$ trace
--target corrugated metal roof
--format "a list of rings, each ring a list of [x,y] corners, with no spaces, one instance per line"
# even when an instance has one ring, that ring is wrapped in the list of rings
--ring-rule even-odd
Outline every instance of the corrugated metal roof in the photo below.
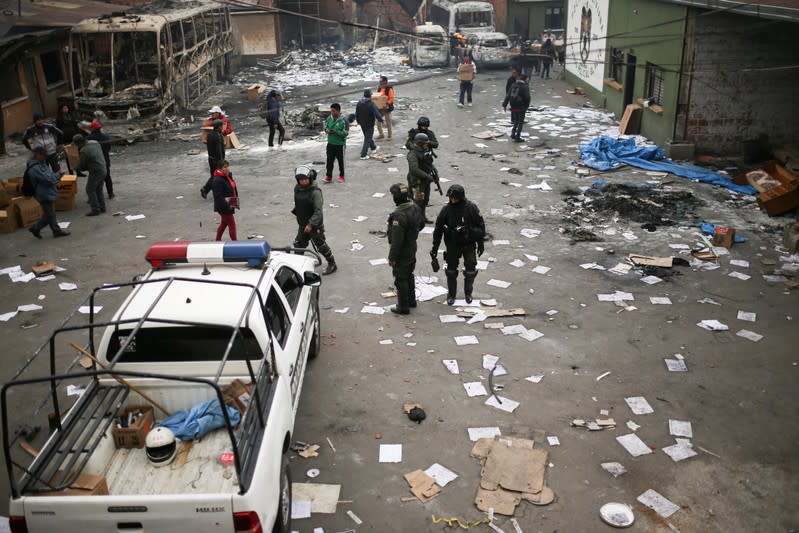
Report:
[[[142,31],[157,31],[167,23],[179,20],[211,9],[224,8],[223,4],[211,1],[199,1],[194,0],[186,2],[171,2],[167,4],[159,5],[155,4],[126,10],[124,15],[122,14],[113,17],[89,18],[74,26],[73,33],[94,33],[99,31],[126,32],[135,30]]]

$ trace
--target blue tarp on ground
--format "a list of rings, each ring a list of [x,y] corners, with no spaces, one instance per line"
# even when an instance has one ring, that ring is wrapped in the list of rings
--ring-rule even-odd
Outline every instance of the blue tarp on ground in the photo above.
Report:
[[[172,430],[176,437],[182,441],[199,439],[211,431],[225,426],[224,417],[218,399],[212,399],[196,405],[188,412],[184,410],[178,411],[162,421],[159,425]],[[239,411],[233,407],[225,405],[232,426],[238,425],[241,417]]]
[[[706,169],[697,165],[676,163],[666,157],[664,150],[656,146],[637,146],[634,139],[616,139],[605,136],[594,137],[589,143],[580,145],[581,161],[586,165],[597,170],[604,171],[609,170],[623,164],[647,170],[668,172],[689,179],[721,186],[740,193],[752,195],[757,193],[756,189],[748,185],[739,185],[732,182],[729,177]]]

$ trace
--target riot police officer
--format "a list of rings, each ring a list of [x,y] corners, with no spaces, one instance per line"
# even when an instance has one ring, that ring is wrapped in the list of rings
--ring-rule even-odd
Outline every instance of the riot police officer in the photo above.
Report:
[[[422,132],[428,136],[428,142],[430,149],[436,149],[440,146],[433,131],[429,129],[430,125],[430,121],[429,118],[422,116],[417,120],[417,127],[409,130],[405,145],[408,150],[412,150],[415,142],[415,135]]]
[[[295,215],[298,225],[298,231],[293,245],[298,248],[306,248],[309,242],[313,243],[314,247],[328,262],[326,269],[321,274],[328,275],[336,272],[337,266],[332,251],[326,242],[323,221],[323,197],[321,191],[314,182],[318,173],[307,165],[301,165],[295,169],[295,178],[297,182],[294,191],[294,208],[291,212]]]
[[[405,184],[397,183],[389,188],[396,207],[387,220],[387,234],[390,247],[388,262],[391,267],[397,292],[397,305],[390,309],[394,314],[409,314],[409,308],[416,307],[415,284],[414,272],[416,260],[417,239],[419,231],[424,227],[424,220],[421,210],[410,198],[408,188]]]
[[[476,267],[477,259],[484,251],[484,245],[483,240],[486,234],[484,221],[477,205],[467,200],[464,189],[461,185],[455,184],[450,186],[447,192],[449,203],[442,208],[437,218],[433,235],[433,242],[430,256],[435,259],[443,236],[446,249],[444,256],[446,267],[445,271],[448,291],[447,304],[453,305],[456,297],[459,260],[463,256],[464,268],[464,290],[466,302],[471,304],[474,281],[477,274]]]
[[[408,153],[406,157],[409,168],[407,178],[409,187],[413,192],[413,201],[419,206],[425,223],[433,223],[425,216],[425,211],[426,207],[429,202],[431,182],[438,183],[437,172],[433,163],[433,156],[429,149],[429,138],[427,134],[423,133],[417,133],[414,138],[413,148]]]

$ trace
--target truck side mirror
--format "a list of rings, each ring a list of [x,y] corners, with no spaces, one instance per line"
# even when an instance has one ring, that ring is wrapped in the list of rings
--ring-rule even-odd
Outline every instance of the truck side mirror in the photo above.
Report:
[[[303,281],[304,285],[313,287],[317,287],[321,285],[321,276],[317,272],[311,271],[304,271]]]

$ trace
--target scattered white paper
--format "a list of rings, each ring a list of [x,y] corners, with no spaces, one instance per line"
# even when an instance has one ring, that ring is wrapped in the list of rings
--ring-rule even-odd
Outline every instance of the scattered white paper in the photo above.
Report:
[[[379,448],[379,463],[398,463],[402,461],[402,444],[381,444]]]
[[[37,281],[43,282],[50,281],[56,279],[55,277],[56,276],[52,274],[44,276],[36,277]]]
[[[687,372],[688,370],[687,366],[684,360],[676,359],[664,359],[667,367],[668,371],[673,372]]]
[[[508,288],[511,284],[511,282],[509,282],[492,278],[488,282],[487,280],[487,285],[496,287],[501,288]]]
[[[504,397],[492,395],[486,400],[485,404],[499,409],[511,413],[515,411],[515,409],[521,404],[518,402]]]
[[[675,462],[678,462],[691,457],[698,455],[689,444],[678,443],[661,449]]]
[[[546,311],[546,313],[545,314],[549,316],[553,316],[559,313],[559,311],[554,309],[553,309]]]
[[[728,326],[718,321],[718,320],[713,319],[711,320],[703,320],[696,325],[700,327],[709,331],[725,331],[729,329]]]
[[[18,306],[17,311],[22,312],[29,312],[43,309],[44,308],[40,305],[36,304],[24,304],[26,305],[22,305]]]
[[[67,395],[70,396],[78,396],[82,395],[85,391],[85,387],[81,385],[67,385]]]
[[[544,334],[534,329],[529,329],[519,336],[519,337],[526,340],[531,342],[536,340],[544,336]]]
[[[625,425],[632,431],[637,431],[641,426],[637,424],[631,420],[628,420]]]
[[[352,510],[348,510],[346,513],[356,524],[357,525],[361,525],[363,522]],[[324,533],[324,531],[322,531],[318,533]],[[323,529],[321,528],[315,528],[318,529]]]
[[[664,281],[660,278],[656,276],[649,275],[642,278],[641,277],[641,281],[647,284],[652,285]]]
[[[383,307],[367,305],[364,305],[361,310],[360,312],[363,313],[381,315],[385,313],[385,309]]]
[[[19,265],[14,265],[16,266],[6,267],[0,270],[0,275],[9,275],[13,272],[17,272],[21,271],[21,266]]]
[[[737,336],[742,337],[751,341],[756,342],[760,341],[764,336],[746,329],[742,329],[736,333]]]
[[[641,396],[637,397],[626,397],[625,401],[628,405],[634,414],[639,415],[643,415],[653,413],[654,411],[651,406],[645,398]]]
[[[435,480],[436,484],[443,488],[450,482],[457,478],[457,474],[436,462],[423,472]]]
[[[377,259],[373,259],[369,260],[370,265],[374,266],[388,264],[388,259],[384,258],[381,258]]]
[[[14,310],[15,311],[8,312],[1,314],[0,315],[0,322],[6,322],[15,317],[18,313],[18,311]]]
[[[497,436],[501,436],[500,428],[496,427],[475,427],[473,428],[467,428],[468,432],[470,441],[475,442],[481,438],[493,438]]]
[[[744,260],[732,259],[728,262],[732,265],[744,268],[749,268],[750,264],[749,261]]]
[[[537,237],[541,234],[541,230],[532,229],[528,228],[523,228],[525,229],[520,230],[520,234],[525,237],[529,238],[533,238]]]
[[[58,222],[58,224],[59,228],[63,230],[68,229],[71,224],[71,222],[69,221],[61,221],[63,222]]]
[[[85,314],[89,314],[93,311],[92,310],[91,306],[80,306],[78,310],[80,313]],[[103,306],[94,306],[93,310],[94,314],[96,314],[100,312],[103,308]]]
[[[361,222],[368,219],[368,217],[361,215],[358,216],[352,219],[355,222]]]
[[[16,283],[19,282],[27,283],[36,277],[33,272],[27,273],[27,274],[20,270],[21,271],[13,271],[8,274],[12,282]]]
[[[481,382],[477,381],[473,382],[462,383],[465,389],[468,397],[482,396],[487,395],[487,391]]]
[[[697,300],[697,302],[703,304],[707,304],[721,306],[722,304],[708,297],[706,297],[700,300]]]
[[[68,291],[77,290],[78,287],[77,284],[65,282],[62,282],[58,284],[59,289],[63,291]]]
[[[629,301],[634,301],[634,296],[630,293],[619,291],[614,292],[616,293],[608,294],[597,294],[598,300],[604,302]]]
[[[650,489],[636,498],[637,500],[644,505],[651,509],[664,518],[668,518],[681,508],[652,489]]]
[[[334,311],[335,313],[344,314],[348,312],[349,311],[349,307],[343,307],[345,308],[334,309]]]
[[[134,221],[146,218],[144,214],[139,214],[135,215],[128,215],[124,218],[128,221]]]
[[[669,247],[673,249],[680,250],[690,250],[690,246],[686,244],[669,244]]]
[[[385,195],[385,193],[377,192],[373,194],[372,197],[377,198],[383,198]]]
[[[632,265],[624,263],[618,263],[607,271],[619,275],[624,275],[629,273],[632,269]]]
[[[467,321],[467,324],[472,324],[485,321],[487,319],[487,315],[483,313],[476,313],[474,316]]]
[[[549,445],[552,446],[559,446],[560,444],[559,438],[556,436],[547,436],[547,440]]]
[[[527,377],[524,379],[532,383],[540,383],[545,375],[532,375]]]
[[[311,517],[311,501],[296,500],[292,500],[292,506],[291,511],[292,519],[303,519]]]
[[[379,344],[384,345],[391,345],[393,344],[393,340],[389,339],[379,340]]]
[[[650,302],[655,305],[672,305],[672,301],[667,297],[650,297]]]
[[[672,419],[669,419],[669,434],[676,437],[683,437],[693,439],[691,422]]]
[[[487,270],[489,262],[488,261],[478,260],[477,262],[476,269],[479,270]]]
[[[538,265],[532,269],[532,272],[543,275],[547,273],[551,270],[551,268],[546,266]]]
[[[615,478],[627,472],[625,467],[621,463],[615,462],[607,462],[605,463],[601,463],[601,467],[609,473]]]
[[[519,259],[517,259],[508,264],[517,268],[519,268],[525,265],[525,262]]]
[[[467,320],[466,319],[457,315],[441,315],[440,314],[439,319],[441,323],[447,323],[464,322]]]
[[[487,148],[488,146],[486,144],[482,143],[475,143],[475,147],[480,148]]]
[[[459,368],[457,360],[450,359],[448,360],[442,360],[442,362],[446,368],[450,373],[455,375],[459,375]]]
[[[511,241],[507,240],[500,239],[498,240],[493,240],[492,243],[494,246],[503,245],[509,245]]]
[[[524,326],[520,324],[505,326],[499,330],[505,335],[520,335],[526,332],[528,330]]]
[[[634,458],[642,455],[651,454],[652,450],[634,433],[629,434],[616,437],[616,439]]]
[[[749,280],[752,276],[735,271],[728,273],[728,276],[742,280]]]
[[[471,335],[469,336],[457,336],[453,338],[458,346],[470,345],[475,344],[480,344],[476,336]]]
[[[532,262],[538,262],[539,260],[538,256],[534,255],[526,254],[524,254],[527,259]]]
[[[756,320],[756,313],[754,312],[750,312],[739,310],[737,313],[737,319],[744,321],[755,322]]]

